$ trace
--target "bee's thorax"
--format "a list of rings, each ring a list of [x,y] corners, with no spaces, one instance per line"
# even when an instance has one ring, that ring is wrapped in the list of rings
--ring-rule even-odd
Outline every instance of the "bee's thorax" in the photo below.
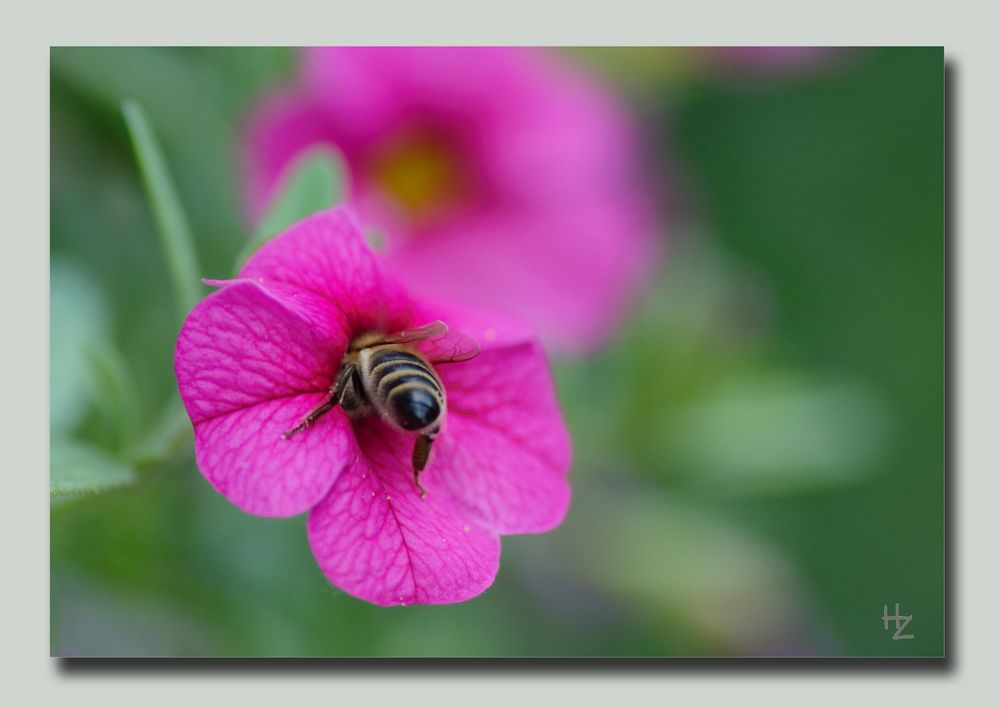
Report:
[[[352,353],[357,353],[371,346],[382,339],[384,335],[378,332],[367,332],[355,336],[350,342],[348,348],[349,355]]]

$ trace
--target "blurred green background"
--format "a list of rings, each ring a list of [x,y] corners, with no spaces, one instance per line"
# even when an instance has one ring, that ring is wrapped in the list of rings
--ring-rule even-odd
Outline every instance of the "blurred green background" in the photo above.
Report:
[[[122,100],[135,98],[150,116],[190,220],[203,276],[227,277],[249,231],[238,202],[235,136],[253,99],[294,76],[295,53],[284,49],[58,48],[51,52],[51,647],[54,655],[402,656],[943,655],[944,643],[944,65],[941,48],[858,49],[807,70],[762,76],[700,65],[681,50],[616,49],[570,50],[569,55],[616,86],[648,127],[671,191],[667,263],[614,344],[592,359],[552,362],[574,441],[574,502],[565,525],[547,535],[504,538],[500,574],[491,590],[464,605],[383,609],[353,599],[328,584],[308,551],[304,517],[276,520],[246,516],[213,491],[194,466],[188,425],[177,409],[171,352],[181,320],[121,111]],[[912,640],[894,641],[881,620],[883,604],[911,615]]]

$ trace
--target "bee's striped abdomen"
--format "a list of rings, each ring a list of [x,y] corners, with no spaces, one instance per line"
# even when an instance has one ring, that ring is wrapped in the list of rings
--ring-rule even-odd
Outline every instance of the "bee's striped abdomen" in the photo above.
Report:
[[[370,393],[379,403],[378,407],[398,426],[409,431],[423,430],[434,425],[441,415],[444,405],[444,392],[443,387],[433,370],[418,356],[402,349],[385,347],[372,350],[366,360]]]

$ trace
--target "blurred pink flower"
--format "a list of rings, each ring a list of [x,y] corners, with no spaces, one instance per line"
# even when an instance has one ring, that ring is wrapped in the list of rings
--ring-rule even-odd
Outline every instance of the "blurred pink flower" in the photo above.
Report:
[[[728,71],[751,73],[760,75],[765,74],[779,75],[800,72],[810,71],[828,63],[841,51],[835,47],[813,46],[724,46],[702,48],[701,52],[714,64]]]
[[[345,155],[351,174],[351,198],[367,226],[378,226],[385,236],[386,253],[415,292],[515,311],[534,321],[548,345],[565,352],[594,348],[610,337],[631,301],[656,267],[658,246],[648,187],[640,178],[638,135],[622,106],[596,82],[546,50],[517,48],[314,48],[305,51],[299,84],[270,96],[253,113],[244,139],[248,198],[253,216],[260,217],[285,167],[303,148],[330,143]]]
[[[343,207],[306,218],[263,246],[244,266],[237,279],[226,282],[193,309],[181,329],[174,357],[181,397],[194,426],[196,459],[200,470],[217,491],[246,512],[262,516],[290,516],[309,510],[308,533],[313,553],[330,582],[353,595],[379,605],[458,602],[479,594],[492,583],[498,568],[500,534],[544,532],[560,524],[568,507],[570,446],[543,352],[530,330],[514,320],[410,298],[366,245],[351,214]],[[439,319],[479,341],[481,353],[471,360],[435,367],[447,393],[444,426],[420,481],[427,493],[422,499],[413,482],[410,460],[415,437],[390,426],[376,415],[351,418],[338,406],[287,440],[281,436],[326,399],[349,342],[366,332],[390,333]]]

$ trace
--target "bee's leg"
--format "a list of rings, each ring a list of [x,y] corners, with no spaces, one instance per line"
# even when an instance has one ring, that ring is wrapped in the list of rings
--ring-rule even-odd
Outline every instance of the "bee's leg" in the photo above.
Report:
[[[412,456],[413,476],[414,483],[418,491],[421,498],[425,497],[426,492],[419,482],[419,476],[427,464],[429,457],[431,444],[433,440],[429,435],[421,434],[417,439],[415,443]]]
[[[324,414],[338,405],[341,401],[347,388],[351,381],[356,368],[353,363],[347,363],[339,372],[330,390],[330,397],[319,406],[313,410],[295,427],[283,433],[281,437],[286,440],[296,433],[305,429],[317,419]]]
[[[354,390],[358,398],[364,406],[369,404],[369,402],[364,387],[360,372],[357,367],[352,364],[351,366],[352,370],[352,377],[354,385]]]

